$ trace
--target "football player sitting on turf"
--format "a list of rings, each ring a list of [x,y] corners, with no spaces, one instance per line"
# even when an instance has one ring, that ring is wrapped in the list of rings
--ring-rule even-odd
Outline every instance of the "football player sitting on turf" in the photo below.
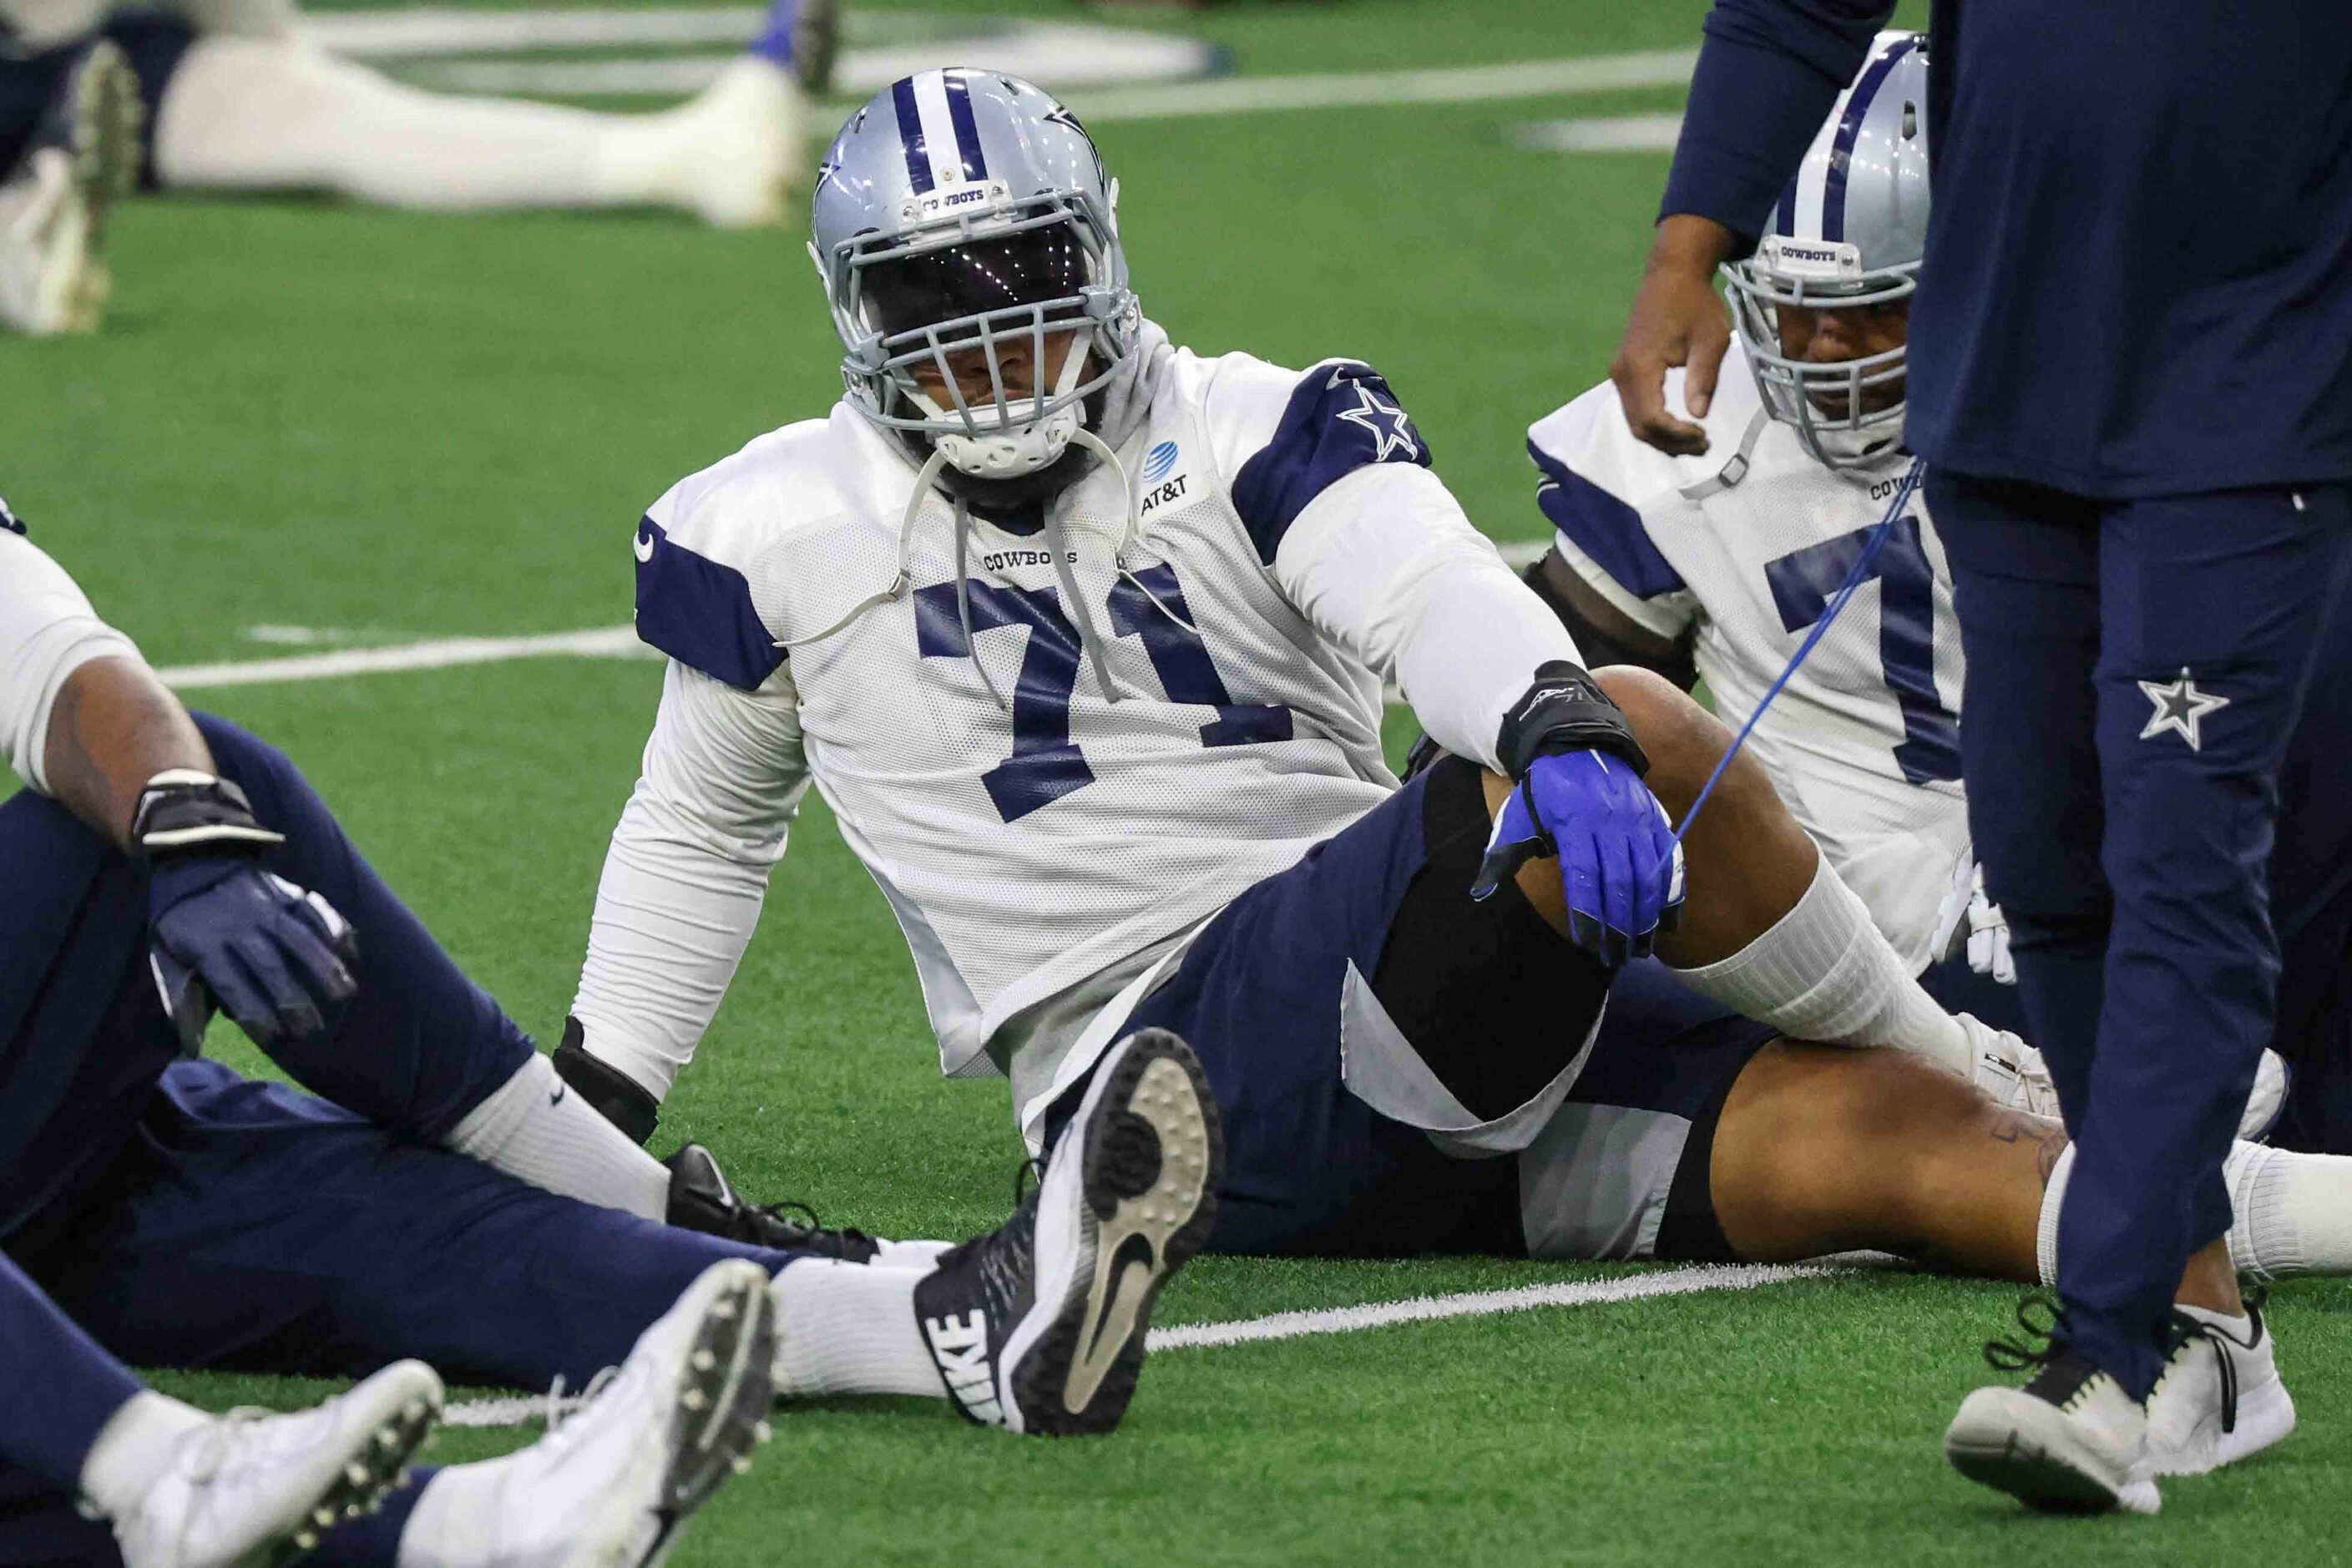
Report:
[[[1845,577],[1913,460],[1903,446],[1907,311],[1925,247],[1929,198],[1924,37],[1882,34],[1856,89],[1832,111],[1752,257],[1727,267],[1735,337],[1703,424],[1712,446],[1705,457],[1670,458],[1632,435],[1613,385],[1604,381],[1528,430],[1541,509],[1558,531],[1553,551],[1525,574],[1596,662],[1647,667],[1686,689],[1701,679],[1735,724],[1754,710]],[[1931,996],[2027,1036],[2007,951],[2008,929],[1974,871],[1958,752],[1962,654],[1948,570],[1924,498],[1915,493],[1879,550],[1867,582],[1761,718],[1748,742],[1788,805]],[[2291,973],[2282,1040],[2315,1069],[2289,1078],[2278,1053],[2265,1053],[2242,1131],[2258,1137],[2285,1112],[2290,1146],[2352,1152],[2336,1087],[2352,1058],[2330,1030],[2306,1042]],[[2281,854],[2280,876],[2316,875],[2333,858]]]
[[[0,324],[31,334],[91,331],[99,322],[111,282],[102,246],[108,207],[139,179],[168,189],[326,192],[385,205],[433,211],[646,205],[676,207],[723,226],[777,223],[801,173],[803,91],[823,91],[834,47],[835,0],[774,0],[766,30],[752,49],[693,101],[666,113],[613,115],[548,104],[435,94],[401,84],[307,42],[291,0],[173,0],[164,9],[111,8],[108,0],[0,0]]]
[[[115,1361],[320,1375],[365,1373],[413,1355],[466,1380],[538,1388],[623,1368],[581,1415],[531,1450],[422,1477],[320,1541],[322,1561],[403,1568],[650,1562],[751,1446],[769,1393],[945,1395],[971,1419],[1044,1435],[1108,1431],[1133,1395],[1153,1298],[1209,1228],[1220,1159],[1213,1104],[1185,1047],[1162,1032],[1131,1035],[1105,1061],[1068,1141],[1003,1227],[957,1248],[814,1230],[743,1206],[698,1150],[664,1168],[570,1094],[526,1036],[462,973],[367,864],[289,760],[234,725],[188,714],[0,506],[0,752],[30,784],[0,809],[0,1537],[11,1560],[179,1568],[234,1563],[383,1489],[439,1393],[428,1372],[413,1367],[324,1414],[264,1428],[216,1424],[140,1391]],[[315,1098],[192,1057],[215,1001]],[[292,1437],[362,1468],[313,1476]],[[75,1513],[81,1494],[119,1536]]]
[[[815,254],[844,344],[847,394],[828,416],[767,435],[658,500],[635,534],[639,635],[672,657],[640,781],[614,836],[559,1072],[641,1139],[734,975],[799,799],[813,780],[903,925],[949,1075],[1007,1074],[1024,1133],[1055,1147],[1110,1042],[1139,1026],[1171,1027],[1200,1052],[1224,1129],[1228,1162],[1212,1246],[1239,1252],[1785,1258],[1866,1245],[2001,1277],[2035,1277],[2044,1193],[2066,1178],[2058,1128],[1991,1104],[1969,1079],[2019,1093],[2018,1042],[1936,1006],[1745,756],[1687,830],[1688,901],[1664,824],[1685,815],[1728,737],[1686,694],[1644,671],[1584,672],[1571,637],[1461,513],[1392,391],[1367,364],[1328,360],[1305,372],[1172,348],[1129,290],[1109,179],[1076,119],[1036,88],[991,73],[950,69],[903,79],[853,116],[827,154],[815,195]],[[1452,754],[1400,789],[1379,749],[1385,676]],[[2341,1172],[2250,1148],[2237,1166],[2305,1195],[2345,1191]],[[2268,1342],[2249,1326],[2235,1387],[2269,1390]],[[2207,1373],[2178,1380],[2179,1409],[2201,1417],[2222,1399]]]

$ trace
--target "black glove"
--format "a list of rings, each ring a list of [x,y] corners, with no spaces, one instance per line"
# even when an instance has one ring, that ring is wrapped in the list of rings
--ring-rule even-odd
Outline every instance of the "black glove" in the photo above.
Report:
[[[357,946],[352,928],[323,897],[261,869],[255,859],[284,838],[256,822],[246,796],[235,784],[193,770],[168,770],[148,782],[133,816],[130,850],[150,865],[150,931],[152,971],[164,1005],[189,1055],[198,1051],[214,999],[257,1043],[268,1047],[282,1037],[308,1038],[326,1029],[328,1010],[354,994]]]

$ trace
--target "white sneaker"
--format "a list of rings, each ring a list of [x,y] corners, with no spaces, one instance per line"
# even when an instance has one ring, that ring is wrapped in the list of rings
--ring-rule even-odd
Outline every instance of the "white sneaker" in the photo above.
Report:
[[[102,39],[87,46],[70,65],[25,155],[0,185],[0,323],[33,336],[90,331],[99,325],[110,289],[110,274],[103,255],[106,218],[112,203],[130,190],[136,175],[142,110],[134,75],[119,46]]]
[[[691,1515],[731,1477],[749,1468],[751,1453],[767,1437],[776,1321],[765,1270],[746,1259],[730,1259],[708,1268],[639,1340],[625,1364],[591,1384],[591,1401],[537,1444],[504,1458],[442,1472],[411,1520],[412,1535],[422,1522],[434,1539],[419,1541],[414,1561],[467,1568],[656,1568],[675,1546]],[[433,1493],[456,1483],[442,1500]]]
[[[2235,1320],[2196,1307],[2175,1308],[2173,1351],[2147,1402],[2148,1436],[2144,1475],[2198,1475],[2245,1458],[2290,1436],[2296,1423],[2295,1406],[2275,1367],[2272,1338],[2256,1305],[2250,1303],[2245,1320]]]
[[[2017,1035],[1995,1029],[1966,1013],[1954,1015],[1969,1036],[1973,1050],[1972,1082],[1978,1089],[2000,1106],[2053,1119],[2062,1117],[2057,1094],[2041,1052],[2026,1044]]]
[[[1998,1386],[1977,1389],[1965,1399],[1944,1438],[1947,1459],[1967,1478],[2011,1494],[2038,1510],[2070,1513],[2157,1512],[2161,1503],[2156,1485],[2143,1471],[2148,1428],[2147,1414],[2108,1373],[2064,1351],[2047,1360],[2022,1388]]]
[[[1969,1014],[1955,1014],[1975,1047],[1972,1080],[1976,1087],[2000,1106],[2053,1119],[2063,1118],[2058,1098],[2042,1054],[2012,1033],[1994,1029]],[[2259,1142],[2270,1133],[2280,1117],[2289,1083],[2288,1068],[2276,1051],[2263,1050],[2249,1101],[2240,1120],[2238,1138]]]
[[[429,1433],[442,1405],[443,1385],[431,1368],[412,1360],[390,1365],[344,1394],[307,1411],[278,1415],[242,1411],[207,1422],[181,1439],[178,1453],[162,1479],[142,1497],[137,1510],[111,1521],[126,1568],[274,1568],[310,1550],[333,1524],[373,1509],[404,1479],[405,1463]]]

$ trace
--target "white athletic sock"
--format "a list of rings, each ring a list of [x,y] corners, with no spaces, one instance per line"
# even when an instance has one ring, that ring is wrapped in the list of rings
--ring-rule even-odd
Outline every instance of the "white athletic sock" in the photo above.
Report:
[[[2243,1142],[2237,1143],[2223,1166],[2234,1214],[2227,1241],[2232,1264],[2241,1271],[2263,1281],[2309,1274],[2337,1275],[2352,1273],[2352,1158],[2282,1151]]]
[[[2041,1284],[2054,1289],[2057,1284],[2057,1243],[2063,1197],[2076,1153],[2076,1146],[2070,1142],[2053,1165],[2045,1187],[2037,1226],[2037,1262]]]
[[[168,1468],[185,1436],[215,1419],[204,1412],[152,1391],[141,1391],[125,1403],[102,1427],[84,1459],[79,1479],[81,1492],[104,1518],[117,1519],[131,1510]]]
[[[467,1114],[445,1140],[446,1146],[552,1193],[661,1222],[667,1214],[670,1172],[628,1139],[562,1081],[547,1057],[534,1053],[520,1069]]]
[[[773,1289],[779,1310],[776,1385],[780,1396],[808,1396],[846,1394],[879,1394],[945,1397],[940,1375],[923,1342],[912,1299],[914,1289],[931,1270],[810,1258],[790,1263],[777,1275]]]
[[[685,209],[723,226],[776,221],[803,161],[800,89],[781,68],[755,56],[732,63],[710,89],[677,110],[650,114],[608,114],[549,104],[435,93],[411,87],[298,41],[205,36],[193,44],[173,76],[158,112],[153,142],[157,175],[168,186],[249,190],[324,190],[394,207],[443,211],[657,205]]]
[[[877,1254],[871,1263],[872,1267],[910,1268],[927,1273],[936,1267],[939,1258],[958,1244],[935,1240],[895,1240],[876,1237]]]
[[[1832,1045],[1893,1047],[1919,1055],[1966,1079],[1971,1075],[1974,1053],[1965,1029],[1922,990],[1872,921],[1867,909],[1822,858],[1812,885],[1786,915],[1738,953],[1711,964],[1675,971],[1685,984],[1751,1018],[1771,1025],[1791,1038]]]

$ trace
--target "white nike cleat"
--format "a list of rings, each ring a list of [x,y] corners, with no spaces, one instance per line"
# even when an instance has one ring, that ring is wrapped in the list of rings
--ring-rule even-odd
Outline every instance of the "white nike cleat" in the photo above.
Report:
[[[1213,1226],[1223,1154],[1216,1107],[1199,1063],[1184,1042],[1165,1030],[1146,1028],[1116,1044],[1098,1065],[1082,1105],[1057,1143],[1040,1185],[999,1229],[953,1249],[914,1290],[918,1323],[952,1402],[973,1422],[1051,1436],[1097,1434],[1116,1428],[1132,1397],[1142,1363],[1150,1311],[1161,1285],[1205,1242]]]
[[[2263,1142],[2276,1128],[2291,1083],[2291,1072],[2283,1058],[2274,1050],[2265,1049],[2261,1056],[2247,1107],[2241,1118],[2238,1137],[2252,1142]]]
[[[2054,1119],[2063,1119],[2058,1097],[2042,1054],[2014,1034],[1994,1029],[1967,1013],[1953,1015],[1968,1034],[1974,1050],[1973,1083],[1979,1090],[2003,1107]],[[2289,1083],[2288,1068],[2276,1052],[2266,1049],[2263,1054],[2248,1104],[2240,1120],[2238,1138],[2257,1142],[2268,1136],[2281,1115]]]
[[[85,47],[68,68],[27,149],[0,187],[0,323],[30,336],[92,331],[99,325],[112,284],[103,246],[108,211],[135,181],[142,110],[134,76],[120,47],[100,39]]]
[[[1961,1474],[2044,1511],[2084,1514],[2120,1511],[2154,1514],[2161,1505],[2157,1487],[2146,1471],[2149,1423],[2147,1409],[2129,1396],[2113,1375],[2061,1345],[1995,1341],[1985,1345],[1987,1362],[2002,1370],[2037,1369],[2023,1387],[1980,1387],[1966,1397],[1944,1438],[1945,1456]],[[2047,1297],[2030,1296],[2018,1307],[2018,1321],[2030,1340],[2049,1341],[2057,1318]],[[2030,1314],[2037,1305],[2051,1312],[2050,1323],[2036,1323]]]
[[[443,1384],[429,1366],[409,1360],[389,1365],[348,1392],[309,1410],[281,1415],[240,1411],[205,1423],[179,1439],[179,1451],[163,1478],[142,1496],[136,1510],[111,1521],[126,1568],[278,1568],[313,1548],[331,1526],[373,1509],[404,1478],[406,1462],[429,1434],[441,1407]]]
[[[2053,1119],[2061,1118],[2058,1097],[2041,1052],[2027,1045],[2015,1034],[1996,1030],[1967,1013],[1954,1015],[1968,1035],[1973,1050],[1972,1081],[1977,1089],[2002,1107]]]
[[[2200,1474],[2245,1458],[2290,1436],[2296,1424],[2295,1405],[2276,1369],[2271,1335],[2256,1304],[2251,1302],[2242,1320],[2192,1307],[2175,1308],[2173,1350],[2147,1403],[2148,1436],[2143,1473],[2150,1476]]]
[[[690,194],[687,205],[706,222],[719,228],[772,226],[784,222],[803,165],[803,132],[804,96],[790,70],[760,55],[749,54],[726,65],[717,79],[688,103],[669,111],[683,189]]]
[[[403,1558],[448,1568],[656,1568],[676,1545],[691,1516],[731,1477],[748,1469],[752,1450],[767,1438],[776,1322],[767,1272],[747,1259],[729,1259],[708,1268],[639,1340],[625,1363],[591,1384],[589,1403],[536,1444],[506,1458],[440,1473],[421,1500],[408,1534],[432,1537],[403,1545]],[[455,1483],[446,1499],[434,1493]]]

